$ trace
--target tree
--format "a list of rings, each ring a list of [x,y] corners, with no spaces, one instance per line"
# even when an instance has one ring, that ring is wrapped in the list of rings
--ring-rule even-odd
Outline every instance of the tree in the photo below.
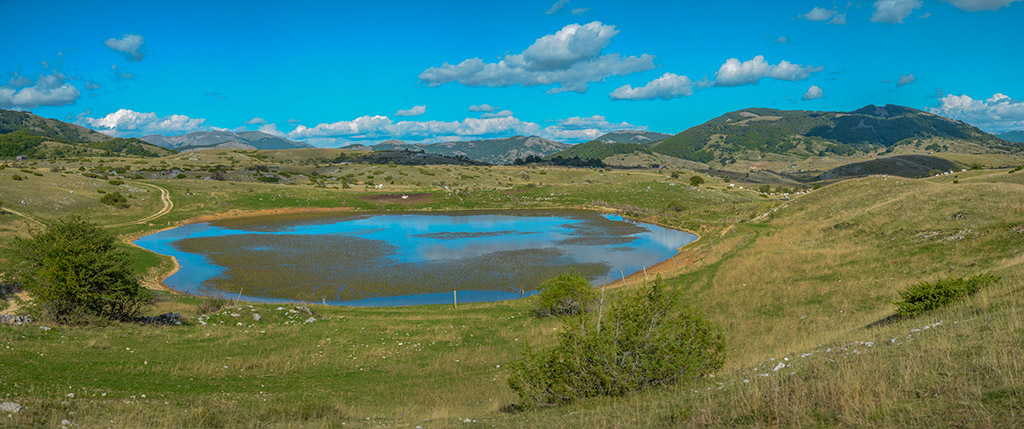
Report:
[[[137,317],[152,300],[151,294],[141,286],[132,269],[132,262],[127,252],[115,247],[115,239],[111,234],[78,216],[58,220],[43,231],[33,231],[29,238],[16,238],[12,247],[13,277],[33,298],[33,302],[42,316],[53,319],[57,323],[86,323],[93,319],[128,320]]]
[[[704,179],[700,176],[694,175],[695,176],[691,176],[690,181],[691,186],[695,186],[693,187],[699,186],[704,183]]]

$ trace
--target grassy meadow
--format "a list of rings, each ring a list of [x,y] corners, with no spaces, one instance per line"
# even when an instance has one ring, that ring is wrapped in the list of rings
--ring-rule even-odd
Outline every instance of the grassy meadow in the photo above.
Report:
[[[356,308],[238,303],[159,292],[159,302],[149,313],[180,312],[188,319],[183,326],[108,325],[96,326],[0,325],[0,400],[22,404],[21,413],[0,416],[0,426],[59,426],[63,419],[83,426],[176,427],[301,426],[436,427],[461,426],[535,427],[760,426],[1016,426],[1024,422],[1024,265],[1024,172],[984,169],[919,180],[877,176],[834,183],[790,200],[751,191],[759,185],[705,176],[706,185],[691,187],[683,164],[664,170],[352,165],[330,163],[337,150],[255,152],[209,150],[143,160],[88,158],[59,164],[11,165],[0,171],[0,198],[5,206],[41,222],[72,212],[85,215],[127,238],[199,217],[230,213],[314,208],[356,210],[424,210],[574,207],[615,210],[643,220],[699,232],[702,238],[657,268],[667,283],[725,332],[727,365],[712,377],[621,397],[585,400],[567,406],[517,413],[505,411],[517,399],[506,383],[508,366],[527,348],[554,344],[561,321],[533,318],[531,298],[495,303],[385,308]],[[985,273],[1000,275],[1001,281],[960,302],[907,320],[894,316],[897,291],[920,281]],[[166,259],[136,249],[138,271],[148,276],[151,284],[172,267]],[[33,220],[9,213],[0,216],[0,241],[23,235]],[[144,176],[117,184],[80,174],[126,166]],[[121,210],[101,203],[99,190],[128,193],[130,206]],[[168,190],[175,206],[167,215],[135,224],[163,208],[157,187]],[[642,282],[643,274],[607,291],[610,299]],[[278,183],[263,183],[254,177],[280,171]],[[18,307],[14,297],[3,308]],[[418,195],[405,201],[394,195]]]

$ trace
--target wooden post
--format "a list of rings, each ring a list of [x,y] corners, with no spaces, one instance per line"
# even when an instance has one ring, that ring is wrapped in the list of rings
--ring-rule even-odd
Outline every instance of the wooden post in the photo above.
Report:
[[[597,325],[596,329],[598,334],[600,333],[602,313],[603,309],[603,301],[605,288],[605,284],[602,284],[601,290],[601,294],[599,304],[599,313],[597,321]]]
[[[457,308],[457,291],[455,290],[453,290],[453,300],[454,308]]]
[[[620,275],[622,276],[623,286],[626,286],[626,279],[625,279],[623,271],[620,270]]]
[[[643,269],[645,277],[645,281],[649,280],[646,270],[646,268],[647,267],[643,266]]]
[[[236,299],[236,304],[240,301],[240,297],[244,288],[240,288],[240,290],[237,298]]]
[[[183,293],[186,295],[190,294],[189,293],[190,287],[190,285],[188,285],[185,292]]]

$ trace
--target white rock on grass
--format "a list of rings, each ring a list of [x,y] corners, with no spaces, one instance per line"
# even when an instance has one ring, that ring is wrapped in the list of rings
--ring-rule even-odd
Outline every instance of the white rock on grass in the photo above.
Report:
[[[20,404],[13,402],[2,402],[0,405],[0,412],[17,413],[23,408]]]
[[[305,322],[306,323],[312,323],[317,321],[318,320],[313,317],[309,317]]]
[[[785,363],[781,362],[776,366],[774,367],[772,371],[775,372],[776,372],[786,367],[787,366]]]

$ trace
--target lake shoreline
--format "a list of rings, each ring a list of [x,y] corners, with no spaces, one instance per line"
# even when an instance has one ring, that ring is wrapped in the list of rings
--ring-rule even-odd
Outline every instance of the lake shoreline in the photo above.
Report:
[[[464,212],[469,213],[492,212],[526,212],[570,210],[588,211],[600,214],[613,214],[628,222],[640,222],[691,234],[697,238],[679,247],[671,257],[630,273],[623,278],[594,286],[604,288],[615,288],[643,281],[646,277],[676,270],[675,260],[687,246],[702,239],[702,235],[688,229],[669,226],[655,219],[647,220],[634,219],[626,217],[620,211],[606,207],[594,206],[557,207],[522,209],[506,208],[460,209],[456,210],[446,209],[406,210],[361,210],[350,207],[319,208],[313,207],[301,207],[254,210],[232,210],[220,213],[198,216],[181,221],[174,225],[154,231],[142,232],[129,235],[125,239],[128,245],[169,258],[173,267],[159,276],[159,280],[145,284],[150,289],[167,291],[175,294],[197,296],[188,292],[175,289],[166,284],[166,280],[183,268],[175,256],[161,254],[139,246],[136,241],[143,237],[188,225],[215,221],[285,215],[342,213],[361,214],[425,214],[441,212]],[[294,300],[283,299],[277,300],[252,296],[239,295],[255,302],[293,302]],[[439,304],[409,304],[409,306],[437,305]],[[512,298],[511,300],[529,297],[529,293],[521,298]],[[672,268],[668,268],[669,263],[673,264]],[[327,303],[331,305],[345,305]]]

